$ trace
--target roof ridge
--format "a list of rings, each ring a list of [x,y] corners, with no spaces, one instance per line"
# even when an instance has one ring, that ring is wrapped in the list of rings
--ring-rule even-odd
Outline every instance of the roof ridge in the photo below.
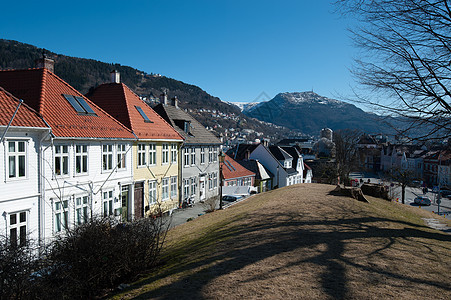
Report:
[[[130,115],[131,113],[129,108],[127,96],[125,90],[125,88],[128,88],[124,83],[120,82],[119,84],[121,88],[123,96],[125,101],[125,105],[127,112],[127,117],[129,121],[130,125],[130,130],[136,135],[133,129],[134,127],[132,123],[134,120]],[[117,84],[115,83],[109,83],[112,84]],[[131,91],[130,88],[129,90]]]

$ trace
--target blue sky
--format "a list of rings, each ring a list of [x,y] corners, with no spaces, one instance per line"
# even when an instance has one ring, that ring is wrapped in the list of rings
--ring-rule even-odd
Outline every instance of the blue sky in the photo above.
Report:
[[[333,13],[334,7],[328,0],[314,1],[303,0],[291,1],[217,1],[213,0],[185,1],[90,1],[8,1],[2,4],[2,17],[0,21],[0,38],[9,39],[31,44],[57,53],[131,66],[149,73],[157,73],[198,86],[225,101],[240,102],[253,102],[263,91],[271,98],[280,92],[288,92],[313,90],[320,95],[335,98],[342,94],[347,95],[353,82],[348,69],[355,54],[347,30],[347,21]]]

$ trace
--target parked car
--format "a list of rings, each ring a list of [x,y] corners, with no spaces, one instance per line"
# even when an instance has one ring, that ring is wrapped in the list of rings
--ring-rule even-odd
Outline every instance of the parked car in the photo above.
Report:
[[[223,197],[223,201],[232,202],[234,202],[235,201],[243,198],[243,196],[237,195],[226,195],[224,196]]]
[[[420,205],[427,205],[427,206],[431,205],[431,200],[427,197],[422,196],[418,196],[414,199],[414,203]]]

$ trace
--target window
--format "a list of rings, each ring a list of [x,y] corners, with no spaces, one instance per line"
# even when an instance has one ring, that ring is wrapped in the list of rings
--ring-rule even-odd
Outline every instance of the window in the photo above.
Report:
[[[81,197],[76,197],[75,201],[76,217],[76,225],[80,225],[87,222],[88,220],[88,196],[83,196]]]
[[[168,164],[169,162],[169,144],[164,143],[162,146],[162,164]]]
[[[75,148],[75,170],[76,174],[86,174],[88,171],[88,146],[86,145],[76,145]]]
[[[102,212],[104,217],[111,216],[114,214],[113,207],[113,191],[103,191],[102,196]]]
[[[217,173],[213,173],[213,187],[216,188],[218,187],[218,178],[217,174],[218,175]]]
[[[213,162],[213,148],[211,147],[209,147],[209,163]]]
[[[205,148],[203,147],[201,147],[200,158],[200,164],[204,164],[205,162]]]
[[[193,167],[196,163],[195,148],[191,148],[191,156],[190,154],[191,158],[191,164]]]
[[[111,170],[113,167],[113,146],[111,145],[102,145],[102,167],[104,171],[107,170]]]
[[[8,141],[8,168],[9,172],[8,174],[9,178],[22,178],[26,177],[26,141]]]
[[[154,144],[149,144],[149,165],[156,165],[156,145]]]
[[[71,105],[75,110],[77,113],[82,114],[92,115],[96,115],[94,111],[85,100],[84,98],[77,96],[75,96],[63,94],[65,98]]]
[[[191,191],[190,195],[193,196],[195,196],[196,192],[196,179],[195,177],[190,179],[191,187]]]
[[[144,120],[144,122],[149,123],[153,123],[144,112],[140,106],[135,106],[135,107],[143,118]]]
[[[184,179],[184,199],[187,199],[189,196],[189,179]]]
[[[213,177],[211,172],[209,175],[208,173],[208,186],[209,190],[213,189],[213,179],[212,181]]]
[[[172,178],[171,176],[171,198],[176,198],[177,194],[177,176],[173,176]]]
[[[185,148],[184,150],[183,148],[183,166],[188,167],[189,165],[189,148]]]
[[[155,181],[150,181],[149,184],[149,204],[153,204],[157,202],[157,182]]]
[[[11,246],[21,246],[25,245],[26,241],[27,231],[27,214],[26,210],[21,212],[13,213],[9,215],[9,230],[10,240]]]
[[[68,200],[63,200],[65,201],[59,201],[55,202],[55,231],[57,232],[61,232],[63,228],[66,229],[68,228],[69,218],[68,220],[69,215],[68,210]]]
[[[118,144],[117,147],[117,168],[120,169],[125,169],[126,167],[126,144]]]
[[[169,199],[169,178],[163,178],[162,183],[162,201],[164,201]]]
[[[178,152],[177,148],[177,144],[171,144],[171,161],[172,163],[176,163],[177,161]]]
[[[138,167],[146,166],[146,145],[144,144],[138,144],[138,159],[137,163]]]
[[[217,162],[218,158],[218,147],[214,147],[213,160],[215,162]]]
[[[54,164],[55,170],[55,175],[68,175],[69,163],[69,157],[68,148],[70,148],[66,145],[56,145],[55,148],[55,166]]]

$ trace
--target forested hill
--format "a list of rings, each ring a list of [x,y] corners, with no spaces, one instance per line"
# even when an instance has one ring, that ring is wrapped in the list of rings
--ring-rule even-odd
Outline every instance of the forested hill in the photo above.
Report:
[[[170,78],[147,73],[131,67],[101,62],[96,60],[72,57],[54,53],[44,49],[15,41],[0,39],[0,69],[23,69],[35,67],[35,60],[39,58],[44,54],[55,61],[55,73],[85,95],[91,89],[110,80],[110,73],[114,68],[121,73],[121,81],[128,86],[140,96],[153,97],[158,98],[162,91],[167,91],[169,99],[177,95],[181,108],[187,108],[205,126],[214,128],[218,133],[222,133],[225,128],[244,129],[252,129],[259,132],[264,132],[268,137],[276,139],[290,133],[287,129],[254,120],[242,114],[237,106],[226,103],[202,90],[201,88]],[[234,118],[222,117],[212,117],[212,113],[207,110],[214,110]]]

